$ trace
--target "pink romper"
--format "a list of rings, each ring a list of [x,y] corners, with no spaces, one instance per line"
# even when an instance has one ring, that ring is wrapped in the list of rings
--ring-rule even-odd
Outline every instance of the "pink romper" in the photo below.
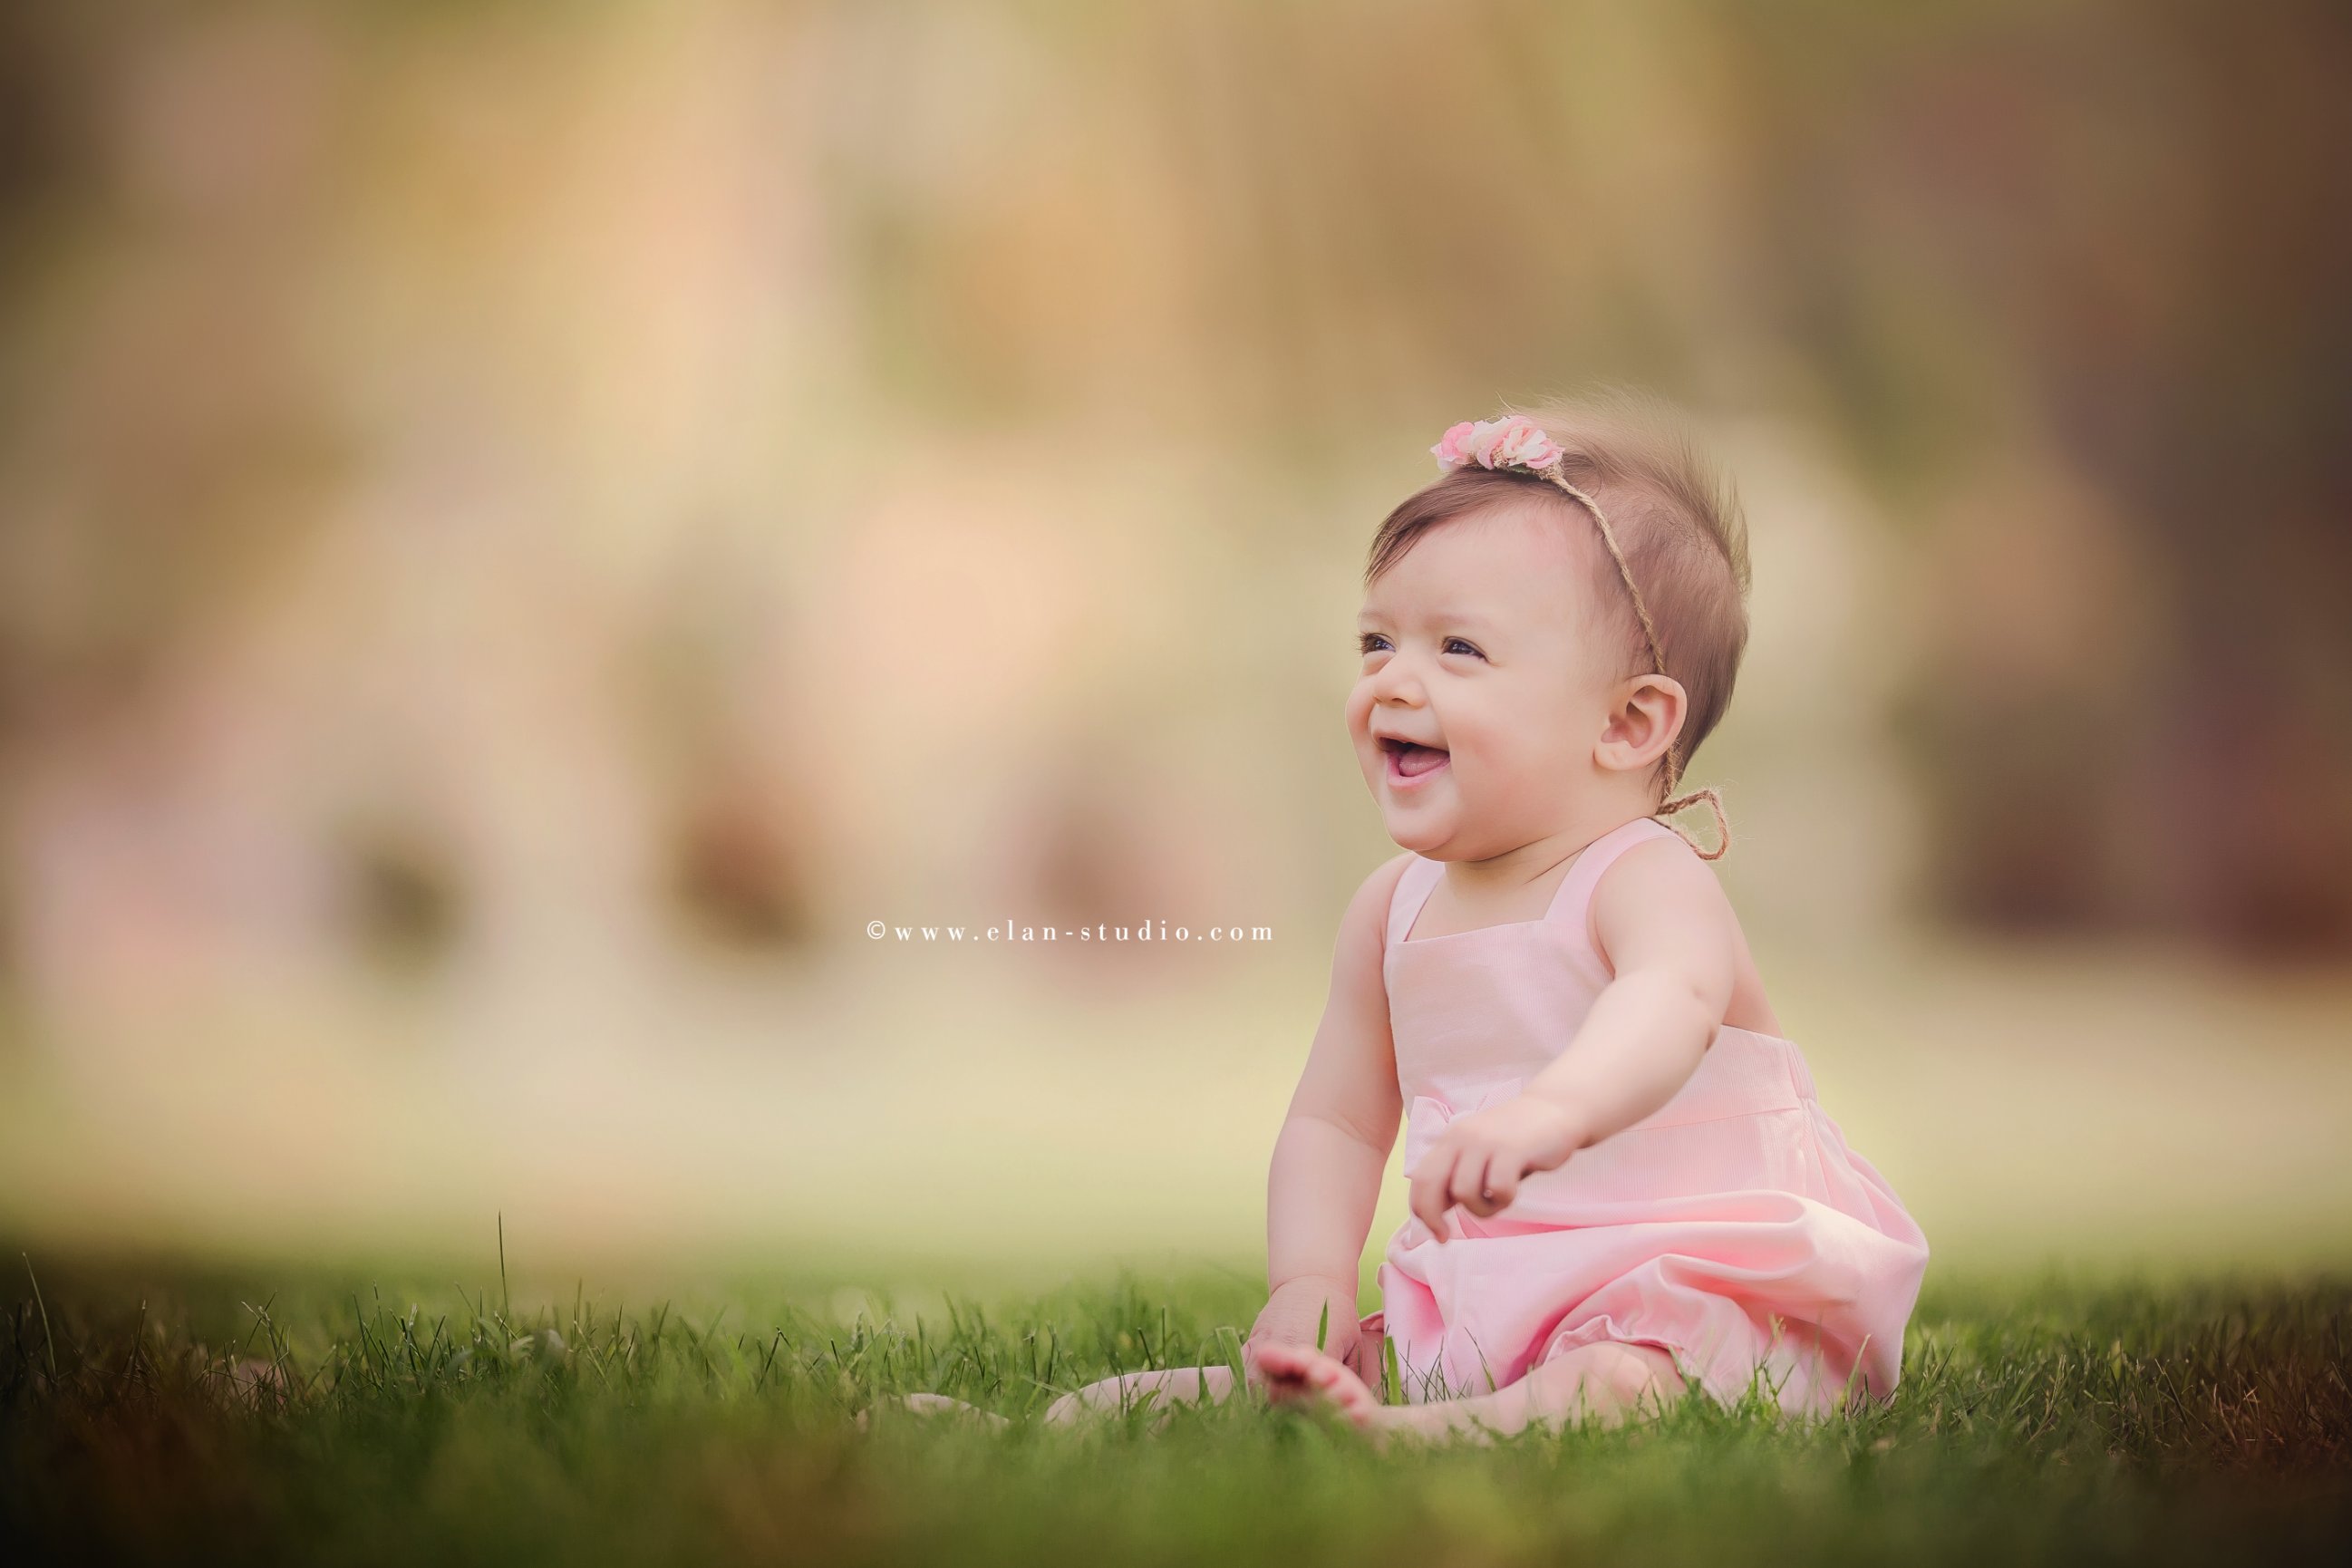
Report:
[[[1799,1049],[1786,1038],[1722,1026],[1694,1075],[1657,1113],[1524,1182],[1514,1204],[1488,1220],[1450,1208],[1444,1243],[1412,1217],[1389,1240],[1379,1273],[1383,1310],[1364,1321],[1388,1334],[1408,1401],[1456,1397],[1507,1385],[1561,1351],[1605,1340],[1664,1347],[1693,1382],[1728,1404],[1757,1381],[1787,1411],[1828,1412],[1854,1390],[1884,1395],[1896,1384],[1903,1337],[1928,1256],[1924,1237],[1886,1182],[1849,1146],[1821,1104]],[[1417,856],[1402,875],[1390,909],[1383,967],[1406,1121],[1404,1163],[1410,1173],[1451,1119],[1507,1100],[1570,1044],[1611,974],[1591,932],[1590,906],[1599,879],[1622,852],[1655,838],[1683,841],[1658,819],[1642,817],[1594,840],[1573,864],[1543,919],[1406,941],[1444,866]]]

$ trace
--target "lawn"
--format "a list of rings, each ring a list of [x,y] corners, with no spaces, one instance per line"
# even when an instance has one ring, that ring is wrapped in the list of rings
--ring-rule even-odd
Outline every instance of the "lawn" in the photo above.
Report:
[[[1857,1416],[1803,1426],[1694,1401],[1645,1428],[1527,1433],[1496,1446],[1379,1450],[1323,1420],[1239,1403],[1057,1430],[1033,1419],[1055,1393],[1111,1371],[1228,1358],[1261,1297],[1245,1270],[1080,1276],[1051,1291],[893,1298],[776,1282],[630,1301],[596,1289],[361,1279],[18,1260],[0,1337],[0,1549],[11,1561],[457,1562],[2158,1562],[2339,1557],[2352,1542],[2352,1282],[2335,1277],[1929,1276],[1894,1401]],[[861,1413],[897,1391],[952,1393],[1013,1418],[1009,1427]]]

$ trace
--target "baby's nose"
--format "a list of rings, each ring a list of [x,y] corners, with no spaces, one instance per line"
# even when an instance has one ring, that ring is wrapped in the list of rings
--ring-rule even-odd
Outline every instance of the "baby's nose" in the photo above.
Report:
[[[1375,678],[1374,692],[1381,701],[1416,707],[1425,700],[1420,679],[1402,658],[1393,658],[1381,668]]]

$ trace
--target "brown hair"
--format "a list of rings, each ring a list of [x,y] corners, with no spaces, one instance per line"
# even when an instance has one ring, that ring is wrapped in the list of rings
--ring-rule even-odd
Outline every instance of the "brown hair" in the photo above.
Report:
[[[1594,552],[1597,603],[1617,605],[1628,671],[1651,669],[1653,637],[1657,668],[1683,686],[1689,699],[1684,727],[1660,764],[1663,789],[1672,791],[1684,766],[1727,710],[1748,637],[1746,597],[1750,580],[1746,526],[1733,489],[1697,449],[1682,417],[1661,401],[1643,394],[1613,392],[1583,400],[1551,402],[1524,412],[1559,447],[1559,480],[1522,468],[1457,468],[1408,497],[1384,519],[1373,539],[1365,577],[1368,585],[1394,565],[1422,535],[1443,523],[1501,504],[1555,504],[1609,548]]]

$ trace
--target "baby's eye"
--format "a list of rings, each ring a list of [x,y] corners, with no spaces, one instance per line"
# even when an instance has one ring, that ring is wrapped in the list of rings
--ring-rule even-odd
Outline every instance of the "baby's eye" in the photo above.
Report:
[[[1460,652],[1484,659],[1483,652],[1465,639],[1458,637],[1448,637],[1444,644],[1444,651],[1450,653]]]
[[[1389,645],[1385,635],[1375,632],[1360,633],[1359,642],[1360,653],[1366,655],[1386,648]]]

